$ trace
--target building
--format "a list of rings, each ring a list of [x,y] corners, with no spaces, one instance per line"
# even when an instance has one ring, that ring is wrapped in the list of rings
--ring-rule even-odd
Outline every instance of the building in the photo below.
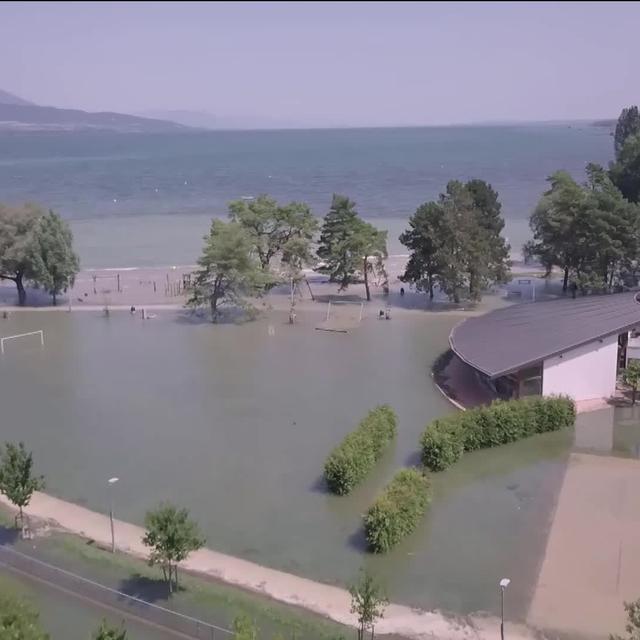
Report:
[[[618,373],[626,366],[628,358],[640,357],[640,342],[636,328],[640,329],[640,294],[633,292],[520,304],[493,311],[485,315],[466,319],[452,330],[449,340],[451,348],[458,358],[474,369],[480,381],[491,388],[497,396],[506,398],[540,394],[544,395],[567,394],[577,401],[611,397],[615,392]]]

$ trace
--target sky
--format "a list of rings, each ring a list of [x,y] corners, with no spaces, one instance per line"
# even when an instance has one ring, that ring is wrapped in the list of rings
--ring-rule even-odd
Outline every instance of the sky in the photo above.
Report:
[[[224,3],[155,2],[133,3],[0,3],[0,87],[36,103],[62,107],[137,113],[153,110],[195,110],[253,125],[294,126],[383,126],[586,119],[617,116],[623,106],[639,102],[640,2],[507,3],[299,2]]]

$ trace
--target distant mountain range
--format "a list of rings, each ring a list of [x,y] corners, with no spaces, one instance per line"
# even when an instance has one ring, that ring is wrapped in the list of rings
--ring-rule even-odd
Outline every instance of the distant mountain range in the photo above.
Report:
[[[0,90],[0,130],[27,131],[64,131],[97,130],[134,133],[154,133],[188,131],[191,127],[168,120],[143,117],[110,112],[89,112],[76,109],[64,109],[53,107],[36,105],[10,93]]]

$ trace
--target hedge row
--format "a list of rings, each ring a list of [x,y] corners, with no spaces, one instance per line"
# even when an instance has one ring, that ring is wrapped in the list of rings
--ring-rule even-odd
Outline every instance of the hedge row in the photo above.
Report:
[[[348,434],[344,439],[331,453],[325,462],[324,471],[327,484],[330,491],[339,495],[345,495],[351,492],[356,485],[362,481],[382,455],[386,447],[396,435],[397,418],[392,408],[387,405],[381,405],[370,411],[354,431]]]
[[[505,444],[539,433],[554,431],[573,425],[575,418],[575,405],[570,398],[561,396],[528,398],[519,400],[497,401],[486,407],[480,407],[435,420],[428,425],[420,440],[423,465],[433,471],[443,471],[461,458],[463,452]]]
[[[424,515],[430,499],[430,487],[427,477],[420,471],[416,469],[403,469],[398,472],[369,509],[364,518],[364,525],[367,542],[370,550],[377,553],[387,552],[403,538],[414,531],[420,520]]]

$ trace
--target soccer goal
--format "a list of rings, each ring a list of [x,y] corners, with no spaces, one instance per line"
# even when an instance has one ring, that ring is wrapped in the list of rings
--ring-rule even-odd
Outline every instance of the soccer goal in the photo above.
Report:
[[[0,338],[0,354],[5,354],[5,342],[11,340],[29,337],[30,336],[39,336],[41,346],[44,346],[44,335],[43,330],[38,330],[36,331],[28,332]]]
[[[364,309],[364,302],[360,301],[328,301],[326,317],[316,328],[320,330],[342,332],[346,332],[359,326],[362,320]]]

